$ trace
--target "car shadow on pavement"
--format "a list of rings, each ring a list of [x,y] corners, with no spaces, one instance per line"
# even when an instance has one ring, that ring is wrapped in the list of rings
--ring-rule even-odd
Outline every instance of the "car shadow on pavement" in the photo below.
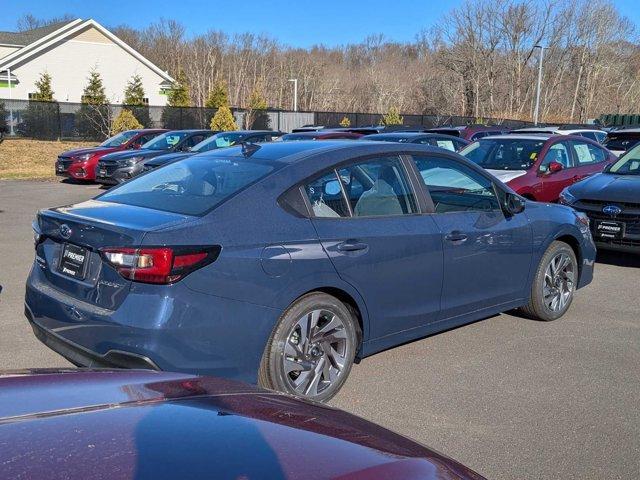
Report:
[[[640,268],[640,255],[631,253],[618,252],[612,251],[599,251],[596,258],[596,262],[608,265],[614,266],[634,268]]]

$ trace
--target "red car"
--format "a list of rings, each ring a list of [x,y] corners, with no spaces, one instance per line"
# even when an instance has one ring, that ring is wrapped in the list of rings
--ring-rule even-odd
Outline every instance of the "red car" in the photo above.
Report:
[[[99,145],[95,147],[84,148],[69,150],[64,152],[59,155],[55,165],[55,169],[56,175],[83,181],[91,181],[95,180],[95,170],[99,159],[105,155],[114,152],[139,148],[145,143],[162,133],[169,131],[164,129],[141,129],[125,131],[109,138]]]
[[[0,478],[40,480],[194,480],[203,479],[336,480],[483,480],[481,476],[456,461],[381,427],[342,411],[225,379],[140,370],[65,371],[49,370],[8,372],[0,375]]]
[[[618,158],[595,141],[580,136],[537,134],[512,134],[483,138],[471,144],[459,153],[487,170],[519,194],[533,201],[557,202],[562,189],[593,174],[600,172],[608,165]]]

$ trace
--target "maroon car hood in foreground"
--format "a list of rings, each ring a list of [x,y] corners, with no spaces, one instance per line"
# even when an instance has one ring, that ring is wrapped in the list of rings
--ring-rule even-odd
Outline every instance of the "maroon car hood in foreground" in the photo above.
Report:
[[[7,373],[0,376],[0,479],[122,480],[127,479],[319,479],[361,480],[366,479],[482,479],[462,465],[401,436],[342,411],[222,379],[146,371],[79,371],[38,370]]]
[[[96,154],[101,153],[103,154],[110,153],[121,150],[121,147],[106,147],[96,146],[94,147],[87,147],[74,149],[65,151],[59,155],[59,157],[66,158],[70,158],[79,156],[85,154]]]

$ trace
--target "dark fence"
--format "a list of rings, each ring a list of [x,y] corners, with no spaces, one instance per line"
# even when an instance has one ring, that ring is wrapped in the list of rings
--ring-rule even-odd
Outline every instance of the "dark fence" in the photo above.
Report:
[[[0,99],[0,130],[4,129],[7,133],[22,137],[47,140],[58,139],[76,139],[99,140],[109,135],[112,123],[123,108],[128,108],[144,127],[176,129],[199,128],[208,128],[216,110],[208,108],[182,107],[104,105],[100,106],[60,102],[46,102]],[[253,128],[278,130],[287,132],[306,125],[339,126],[345,117],[349,119],[350,126],[355,127],[377,125],[382,123],[383,115],[378,114],[343,112],[296,112],[271,109],[259,112],[248,112],[243,109],[231,108],[239,128]],[[403,114],[404,125],[429,127],[445,125],[462,125],[476,123],[477,118],[445,115],[423,115]],[[513,128],[521,127],[529,124],[522,121],[489,118],[482,121],[487,124],[504,125]]]

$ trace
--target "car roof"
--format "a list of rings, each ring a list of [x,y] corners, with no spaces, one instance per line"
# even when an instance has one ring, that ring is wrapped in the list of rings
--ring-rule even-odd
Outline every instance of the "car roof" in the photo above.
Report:
[[[349,140],[325,140],[321,142],[313,140],[301,140],[288,142],[269,142],[256,145],[252,149],[241,146],[236,146],[200,153],[198,157],[224,158],[232,157],[239,158],[243,157],[263,161],[270,161],[289,164],[297,162],[312,155],[339,151],[368,154],[385,153],[399,150],[414,149],[420,152],[432,152],[441,153],[442,149],[425,145],[407,143],[399,144],[390,142],[374,141],[364,142]]]
[[[560,135],[549,133],[508,133],[510,134],[497,135],[493,135],[476,140],[476,141],[495,140],[548,140],[555,137],[560,137]]]
[[[373,137],[373,140],[380,138],[405,138],[409,139],[421,137],[442,137],[454,139],[458,141],[465,141],[462,138],[449,135],[444,133],[430,132],[408,132],[399,131],[395,132],[388,132],[376,134],[365,136],[360,139],[365,140],[371,140]]]
[[[200,478],[215,471],[215,478],[281,478],[286,468],[288,478],[300,478],[320,472],[332,478],[369,473],[373,479],[383,476],[384,468],[376,473],[378,467],[408,463],[406,472],[420,472],[419,476],[444,478],[454,473],[460,478],[476,478],[468,468],[404,437],[343,411],[226,379],[144,370],[50,370],[10,372],[0,375],[0,424],[4,442],[0,454],[3,478],[49,478],[51,472],[64,472],[64,477],[76,480],[94,477],[96,471],[108,472],[110,478]],[[25,455],[25,447],[47,455]],[[399,477],[405,478],[402,468],[394,468]],[[327,455],[316,455],[318,448]]]
[[[216,133],[209,129],[175,129],[173,130],[169,130],[165,132],[167,133],[171,133],[176,132],[187,133],[191,134],[192,133]]]

